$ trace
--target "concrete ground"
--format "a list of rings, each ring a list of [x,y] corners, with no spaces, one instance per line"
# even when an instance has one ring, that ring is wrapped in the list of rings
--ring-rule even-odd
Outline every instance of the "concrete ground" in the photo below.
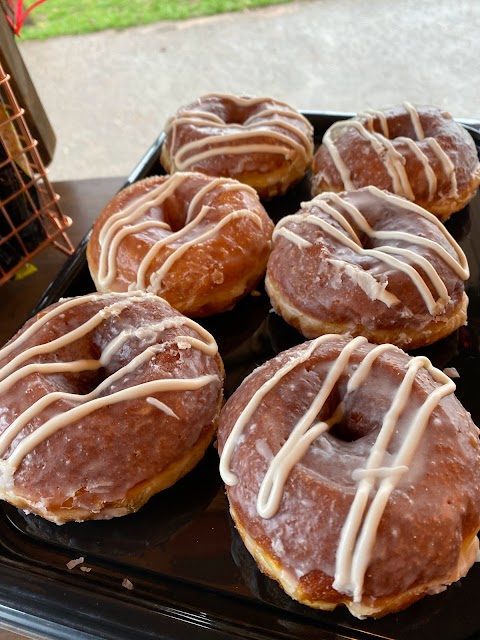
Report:
[[[268,95],[286,101],[300,109],[353,112],[405,101],[434,104],[449,109],[454,116],[480,119],[480,0],[298,0],[291,4],[177,23],[168,22],[116,32],[112,31],[77,37],[65,37],[43,41],[20,42],[21,51],[57,136],[57,146],[50,172],[52,180],[127,175],[160,132],[167,117],[179,107],[211,91],[256,95]]]

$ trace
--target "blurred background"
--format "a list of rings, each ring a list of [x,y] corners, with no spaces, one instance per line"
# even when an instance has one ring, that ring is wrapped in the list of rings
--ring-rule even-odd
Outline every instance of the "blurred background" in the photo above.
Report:
[[[49,0],[31,12],[17,43],[56,135],[57,145],[48,174],[52,180],[128,175],[163,127],[167,118],[179,107],[210,91],[270,96],[307,110],[351,112],[386,106],[406,100],[415,103],[428,103],[447,108],[456,117],[480,120],[479,88],[480,84],[480,1],[472,0],[300,0],[201,17],[166,20],[118,29],[108,28],[109,22],[95,24],[95,14],[85,26],[75,14],[69,16],[80,32],[92,28],[101,30],[77,35],[48,35],[43,39],[33,39],[46,19],[44,13],[62,2]],[[147,14],[142,3],[130,2],[129,24],[155,18]],[[172,4],[192,10],[202,3],[190,0]],[[123,14],[116,11],[117,21]]]

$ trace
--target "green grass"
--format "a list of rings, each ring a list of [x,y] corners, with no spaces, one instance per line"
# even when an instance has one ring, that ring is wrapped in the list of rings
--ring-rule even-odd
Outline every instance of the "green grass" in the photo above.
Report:
[[[255,8],[268,5],[289,3],[293,0],[48,0],[33,10],[21,30],[21,40],[52,38],[65,35],[83,34],[108,29],[124,29],[129,27],[149,24],[165,20],[179,20]],[[32,2],[25,2],[25,7],[31,6]]]

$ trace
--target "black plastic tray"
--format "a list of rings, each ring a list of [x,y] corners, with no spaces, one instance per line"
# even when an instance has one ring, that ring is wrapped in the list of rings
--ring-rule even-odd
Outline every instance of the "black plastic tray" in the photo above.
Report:
[[[189,637],[201,639],[246,638],[259,640],[288,638],[295,640],[354,638],[358,640],[376,638],[438,640],[465,640],[480,636],[480,608],[472,606],[480,590],[480,566],[474,566],[467,577],[437,596],[428,597],[403,612],[377,620],[358,621],[342,608],[330,613],[315,611],[292,601],[275,583],[259,572],[232,525],[218,469],[218,455],[213,445],[199,466],[176,485],[153,498],[139,513],[109,521],[68,524],[60,527],[35,516],[27,515],[4,503],[0,504],[0,618],[17,626],[56,638],[104,638],[119,640],[151,638],[175,639]],[[230,394],[253,368],[280,351],[303,340],[300,335],[272,313],[263,289],[260,296],[247,296],[233,311],[205,320],[202,324],[216,336],[227,371],[226,395]],[[480,293],[480,199],[478,195],[468,208],[454,215],[447,225],[466,252],[472,274],[466,288],[470,299],[468,326],[424,351],[438,367],[455,367],[459,373],[457,395],[480,424],[480,394],[476,391],[479,373]],[[59,278],[50,285],[32,314],[61,297],[86,293],[93,290],[85,259],[86,237]],[[310,199],[308,177],[286,196],[265,204],[274,221],[298,209],[299,202]],[[164,137],[160,135],[129,178],[128,183],[162,171],[157,160]],[[316,132],[317,144],[328,125],[346,114],[308,113]],[[89,572],[67,568],[67,562],[82,557]],[[480,134],[472,129],[471,134],[480,148]],[[131,580],[133,590],[122,586],[123,579]]]

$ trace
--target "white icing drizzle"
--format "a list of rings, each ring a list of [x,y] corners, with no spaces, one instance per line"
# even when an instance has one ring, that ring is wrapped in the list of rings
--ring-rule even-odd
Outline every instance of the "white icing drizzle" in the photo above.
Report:
[[[403,409],[407,405],[416,375],[421,368],[425,368],[441,386],[432,391],[411,421],[406,435],[392,462],[393,474],[383,477],[368,510],[366,507],[369,495],[374,488],[375,476],[366,475],[358,484],[356,494],[342,532],[337,554],[337,566],[333,587],[341,592],[352,594],[355,602],[360,602],[362,598],[364,577],[370,560],[379,524],[390,495],[395,488],[401,475],[397,470],[410,465],[432,413],[443,397],[452,394],[455,390],[455,384],[444,374],[433,366],[427,358],[419,356],[409,361],[406,374],[393,399],[390,409],[385,417],[377,439],[371,451],[366,467],[367,471],[379,467]]]
[[[425,357],[419,356],[409,360],[405,370],[405,374],[396,391],[363,469],[356,469],[351,476],[357,484],[354,498],[342,529],[336,555],[336,566],[333,586],[338,591],[352,596],[355,602],[361,601],[365,574],[370,562],[379,524],[391,494],[411,465],[431,415],[442,399],[455,391],[455,384]],[[328,372],[321,387],[305,414],[293,426],[290,436],[274,457],[262,456],[269,465],[258,492],[257,511],[262,518],[272,518],[279,509],[285,484],[294,465],[299,461],[316,438],[342,419],[346,398],[366,381],[376,360],[389,350],[398,350],[394,345],[382,344],[371,349],[361,361],[349,379],[345,395],[328,420],[314,423],[315,419],[341,376],[345,374],[349,360],[356,348],[367,341],[360,337],[347,342]],[[236,421],[224,447],[220,463],[221,476],[227,485],[235,485],[239,479],[230,470],[231,457],[242,433],[265,397],[287,373],[306,362],[320,344],[339,337],[327,335],[306,344],[297,356],[293,357],[255,392]],[[395,453],[387,459],[386,453],[404,410],[408,405],[417,374],[424,368],[438,384],[427,396],[407,425],[403,439]]]
[[[248,218],[261,229],[262,227],[262,222],[258,215],[246,209],[232,212],[228,214],[205,232],[188,242],[183,243],[180,247],[175,248],[159,269],[151,277],[151,282],[147,290],[160,293],[163,280],[174,263],[191,247],[202,242],[205,242],[215,235],[225,226],[234,220],[241,218]],[[151,264],[158,251],[165,243],[161,241],[152,246],[147,255]],[[187,226],[198,224],[201,213]],[[142,272],[145,273],[146,269],[144,263],[147,261],[145,257],[141,264]],[[202,208],[208,213],[209,207]],[[177,239],[181,234],[181,232],[177,232]]]
[[[344,187],[347,190],[351,190],[355,189],[355,186],[351,179],[351,172],[342,158],[333,139],[333,134],[339,129],[343,129],[345,125],[339,122],[333,124],[326,132],[322,141],[328,151],[339,174]]]
[[[141,398],[145,398],[146,402],[170,416],[179,418],[170,408],[151,394],[167,391],[196,390],[218,380],[218,375],[206,375],[182,379],[178,378],[158,379],[130,386],[103,396],[105,390],[132,373],[165,349],[165,345],[174,343],[199,350],[211,357],[217,354],[218,348],[212,335],[194,321],[181,315],[164,318],[162,321],[124,330],[105,345],[99,358],[64,362],[33,363],[29,361],[40,355],[56,353],[62,348],[85,336],[112,315],[121,313],[126,307],[135,305],[140,310],[142,299],[150,299],[150,294],[139,292],[132,294],[115,294],[119,301],[101,309],[77,327],[44,344],[26,348],[0,370],[0,393],[5,393],[15,384],[33,374],[49,375],[69,372],[92,371],[105,367],[129,340],[153,339],[156,334],[171,328],[188,327],[198,335],[177,335],[167,338],[166,342],[147,346],[126,364],[107,377],[89,393],[83,394],[54,391],[46,394],[21,413],[0,435],[0,457],[4,455],[25,426],[41,414],[48,406],[57,401],[63,401],[74,406],[47,420],[17,444],[6,460],[0,461],[0,465],[12,475],[27,454],[58,430],[84,418],[100,408],[120,402]],[[82,305],[95,302],[100,296],[96,293],[67,300],[37,319],[29,328],[0,351],[0,358],[7,357],[14,349],[20,349],[37,331],[48,323],[53,323],[67,311]]]
[[[321,209],[337,222],[350,238],[361,248],[362,244],[357,234],[342,212],[337,210],[327,202],[325,198],[318,198],[322,201]],[[352,213],[353,220],[354,219],[358,218],[359,210],[348,203],[345,208]],[[335,193],[332,199],[338,204],[342,205],[343,201]],[[301,205],[302,209],[308,209],[312,206],[308,203],[304,202]],[[367,232],[366,227],[371,231],[368,225],[363,225],[362,230]],[[363,215],[360,219],[364,220]]]
[[[53,353],[70,342],[81,338],[103,322],[103,320],[113,315],[117,315],[128,305],[128,301],[121,301],[113,304],[99,311],[86,322],[67,334],[62,335],[55,339],[47,343],[41,344],[26,350],[19,354],[1,369],[0,374],[0,380],[4,380],[11,372],[16,370],[25,361],[36,356],[48,353]],[[25,339],[21,336],[18,341],[20,345]],[[57,314],[53,314],[53,316],[62,314],[60,309]],[[1,352],[0,356],[4,356]]]
[[[432,198],[436,192],[438,183],[437,178],[428,158],[420,148],[415,141],[410,138],[404,137],[397,137],[397,142],[402,142],[408,146],[410,150],[422,164],[427,181],[429,191],[428,194],[429,198]]]
[[[337,420],[336,413],[327,421],[313,423],[317,415],[322,408],[345,369],[351,355],[359,344],[365,343],[366,339],[361,336],[349,341],[342,351],[328,373],[318,393],[312,402],[308,410],[294,426],[288,438],[274,457],[268,468],[260,487],[257,500],[257,511],[262,518],[271,518],[278,510],[286,481],[293,467],[303,456],[313,441],[320,435],[329,429]]]
[[[356,119],[351,119],[334,123],[327,131],[324,136],[323,141],[341,178],[345,189],[351,190],[356,187],[351,178],[351,172],[342,158],[335,143],[335,134],[349,128],[355,129],[365,140],[369,141],[377,155],[382,161],[392,180],[392,189],[395,194],[403,196],[412,202],[416,199],[405,168],[405,159],[391,141],[386,115],[382,111],[368,110],[357,115]],[[438,186],[438,180],[428,157],[420,145],[428,147],[440,162],[444,174],[450,182],[450,190],[447,197],[458,197],[458,189],[455,168],[451,159],[435,138],[426,137],[417,108],[406,101],[403,106],[409,115],[412,123],[417,140],[403,136],[396,137],[396,141],[407,145],[409,149],[421,163],[424,171],[428,186],[428,198],[433,199]],[[383,134],[375,132],[374,125],[376,119],[379,123]]]
[[[110,236],[116,235],[118,228],[122,228],[125,224],[129,224],[140,217],[151,208],[157,206],[174,193],[175,189],[180,185],[184,178],[180,175],[170,177],[171,179],[162,183],[151,190],[138,197],[124,209],[115,213],[108,218],[108,224],[103,225],[99,232],[99,239],[101,243],[109,244],[111,240]]]
[[[0,436],[0,456],[4,454],[15,438],[28,423],[54,402],[58,400],[85,402],[97,397],[107,388],[123,377],[132,372],[142,364],[151,359],[154,354],[162,349],[150,347],[130,361],[128,364],[118,370],[113,374],[104,379],[97,387],[88,394],[84,395],[64,392],[51,392],[42,397],[34,403],[16,418]],[[95,368],[100,368],[101,364],[101,360],[97,360]],[[19,373],[24,374],[20,377],[26,377],[27,373],[22,369]],[[69,363],[64,363],[68,366]]]
[[[286,238],[301,248],[305,248],[314,246],[308,241],[297,234],[288,229],[282,227],[274,232],[274,237],[280,235]]]
[[[347,178],[348,182],[344,182],[345,188],[350,190],[356,188],[350,178],[350,173],[343,162],[339,165],[336,164],[340,158],[338,151],[332,154],[332,152],[336,147],[332,135],[337,129],[342,129],[347,126],[356,130],[363,138],[369,142],[376,153],[382,160],[392,180],[393,189],[396,194],[402,195],[411,200],[415,198],[404,166],[405,160],[388,138],[374,131],[372,132],[361,122],[357,120],[349,120],[348,122],[340,121],[331,126],[325,135],[323,141],[326,145],[343,180],[344,174]]]
[[[40,444],[56,432],[77,420],[83,419],[98,409],[118,403],[146,397],[152,393],[171,391],[189,391],[199,389],[219,379],[217,375],[205,375],[190,379],[165,379],[142,383],[105,396],[88,401],[48,420],[21,441],[7,459],[6,463],[11,470],[15,471],[26,456]]]
[[[196,211],[203,198],[220,187],[229,191],[247,191],[256,197],[256,193],[251,187],[223,178],[216,178],[210,181],[196,193],[188,205],[184,227],[173,233],[163,218],[162,208],[165,202],[183,182],[190,179],[191,173],[176,173],[147,193],[131,202],[123,209],[108,218],[105,222],[99,234],[99,244],[100,248],[98,274],[99,287],[107,290],[117,276],[117,257],[120,244],[127,237],[149,229],[158,229],[163,236],[146,250],[137,270],[136,281],[129,283],[129,290],[141,289],[156,293],[161,292],[162,282],[174,263],[191,247],[210,240],[227,224],[241,218],[248,219],[262,229],[262,222],[258,215],[247,209],[235,209],[218,220],[209,220],[208,216],[214,209],[204,205],[197,214]],[[147,283],[147,273],[158,254],[165,248],[171,251],[160,268],[149,277],[151,282]],[[155,210],[156,220],[142,219],[151,209]],[[189,241],[184,241],[185,236],[193,236]]]
[[[357,469],[352,472],[352,479],[356,481],[361,480],[365,478],[382,478],[389,477],[396,474],[402,475],[408,471],[408,467],[404,465],[403,466],[391,467],[380,467],[373,469]]]
[[[387,245],[379,246],[374,249],[364,249],[357,235],[343,213],[329,204],[328,199],[348,212],[357,226],[370,238],[381,240],[402,240],[434,251],[442,261],[448,265],[459,278],[466,280],[470,277],[466,256],[460,247],[437,218],[420,207],[401,198],[373,187],[367,187],[371,194],[394,205],[414,211],[434,224],[441,232],[457,255],[457,260],[436,241],[398,230],[385,231],[372,229],[359,209],[335,193],[322,193],[309,202],[302,203],[302,212],[283,218],[276,227],[272,238],[282,235],[302,248],[308,248],[299,241],[300,235],[293,232],[287,233],[285,227],[290,222],[304,222],[318,226],[326,233],[356,253],[373,257],[405,273],[416,287],[431,314],[436,315],[441,313],[449,301],[448,291],[443,281],[431,263],[423,256],[412,250]],[[342,227],[341,231],[325,220],[308,212],[316,207],[329,215]],[[421,267],[433,286],[438,297],[434,298],[426,282],[411,264]],[[390,306],[393,300],[382,295],[381,300]]]
[[[425,136],[424,130],[417,110],[412,104],[408,102],[404,102],[403,105],[407,112],[409,113],[414,130],[418,140],[424,140]]]
[[[269,132],[269,136],[274,137],[275,141],[270,143],[266,142],[255,142],[255,138],[265,138],[265,133],[261,131],[250,131],[248,143],[239,144],[229,144],[238,141],[246,140],[244,131],[236,133],[223,133],[220,139],[218,135],[208,136],[181,146],[175,155],[175,164],[178,171],[185,171],[201,161],[217,156],[223,156],[227,154],[236,155],[241,155],[259,153],[283,155],[286,160],[291,158],[295,149],[305,153],[303,146],[293,142],[289,137],[276,132]]]
[[[0,359],[4,359],[21,344],[26,341],[53,318],[72,308],[74,308],[83,304],[84,300],[80,298],[72,298],[65,301],[62,301],[60,306],[49,311],[36,320],[34,324],[24,331],[10,342],[0,349]],[[92,301],[93,301],[101,296],[101,294],[92,294],[87,298]],[[135,294],[119,294],[119,297],[128,297]],[[4,375],[5,369],[3,368],[0,372],[0,380]],[[137,295],[143,295],[139,291]]]
[[[371,194],[386,201],[414,212],[431,222],[439,230],[455,252],[458,258],[458,262],[447,252],[439,245],[440,251],[443,258],[449,265],[464,281],[470,277],[469,268],[466,256],[460,246],[437,217],[428,211],[412,202],[407,202],[403,199],[395,195],[372,186],[368,186],[367,188]],[[423,245],[428,246],[429,241],[425,238],[420,238]]]
[[[59,373],[66,373],[98,370],[101,365],[99,360],[84,359],[82,360],[57,363],[36,363],[23,366],[7,376],[0,383],[0,393],[5,393],[24,377],[37,373],[43,376]]]
[[[369,109],[364,112],[358,114],[358,117],[366,118],[367,122],[367,127],[370,132],[374,132],[374,124],[376,118],[380,124],[381,129],[383,134],[386,138],[390,138],[389,132],[388,121],[384,113],[379,110]]]
[[[178,116],[171,119],[167,127],[167,133],[172,135],[170,147],[176,170],[183,171],[190,169],[193,165],[206,159],[227,154],[238,155],[257,153],[283,155],[287,160],[295,153],[301,153],[306,162],[311,155],[311,142],[306,132],[300,127],[293,124],[295,120],[309,126],[302,115],[281,103],[272,104],[271,99],[261,98],[246,98],[221,94],[211,94],[211,97],[230,102],[241,108],[254,108],[266,102],[267,107],[254,113],[243,123],[228,123],[208,112],[202,110],[202,101],[198,101],[198,110],[193,109],[181,111]],[[180,127],[189,126],[210,128],[214,124],[215,133],[182,145],[177,149],[177,132]],[[268,137],[268,141],[259,143],[255,139]]]
[[[224,482],[228,485],[232,486],[237,484],[238,480],[237,476],[231,472],[230,467],[231,458],[239,437],[242,433],[246,425],[256,410],[261,401],[276,384],[280,380],[292,370],[300,364],[308,359],[319,344],[336,338],[333,336],[322,336],[306,344],[299,356],[293,358],[275,373],[252,397],[242,412],[225,443],[220,460],[220,474]]]
[[[388,283],[387,279],[383,282],[378,280],[367,271],[363,269],[359,266],[342,261],[332,259],[330,262],[331,266],[338,269],[340,273],[344,273],[349,279],[363,290],[371,300],[377,300],[382,302],[389,308],[401,302],[396,295],[386,290]]]
[[[106,289],[112,282],[116,275],[116,257],[119,243],[124,237],[135,232],[135,226],[131,223],[140,218],[153,207],[158,207],[171,195],[182,181],[182,175],[174,175],[168,180],[131,202],[123,209],[108,217],[100,230],[98,239],[100,247],[99,265],[97,278],[101,287]],[[151,227],[158,227],[158,220],[151,220]],[[139,230],[144,230],[146,225],[142,224]]]
[[[435,154],[441,163],[444,173],[451,182],[451,188],[449,194],[450,197],[454,197],[458,196],[458,188],[455,168],[453,162],[440,145],[434,138],[426,138],[425,140],[429,147]]]
[[[167,414],[168,416],[176,418],[178,420],[179,418],[175,412],[169,407],[164,403],[155,398],[151,397],[147,397],[146,400],[147,403],[153,406]]]
[[[388,264],[393,268],[397,269],[408,275],[416,287],[429,311],[432,315],[440,313],[444,305],[439,305],[431,293],[429,288],[421,276],[413,267],[390,255],[385,251],[386,247],[380,247],[377,249],[367,249],[359,248],[357,244],[325,220],[313,215],[306,217],[296,214],[289,216],[290,220],[297,220],[318,226],[324,231],[356,253],[369,256],[374,257]],[[437,277],[435,284],[437,287],[437,292],[441,295],[443,283],[436,273]],[[283,219],[280,224],[286,224],[289,220]],[[274,232],[274,240],[276,236]]]

